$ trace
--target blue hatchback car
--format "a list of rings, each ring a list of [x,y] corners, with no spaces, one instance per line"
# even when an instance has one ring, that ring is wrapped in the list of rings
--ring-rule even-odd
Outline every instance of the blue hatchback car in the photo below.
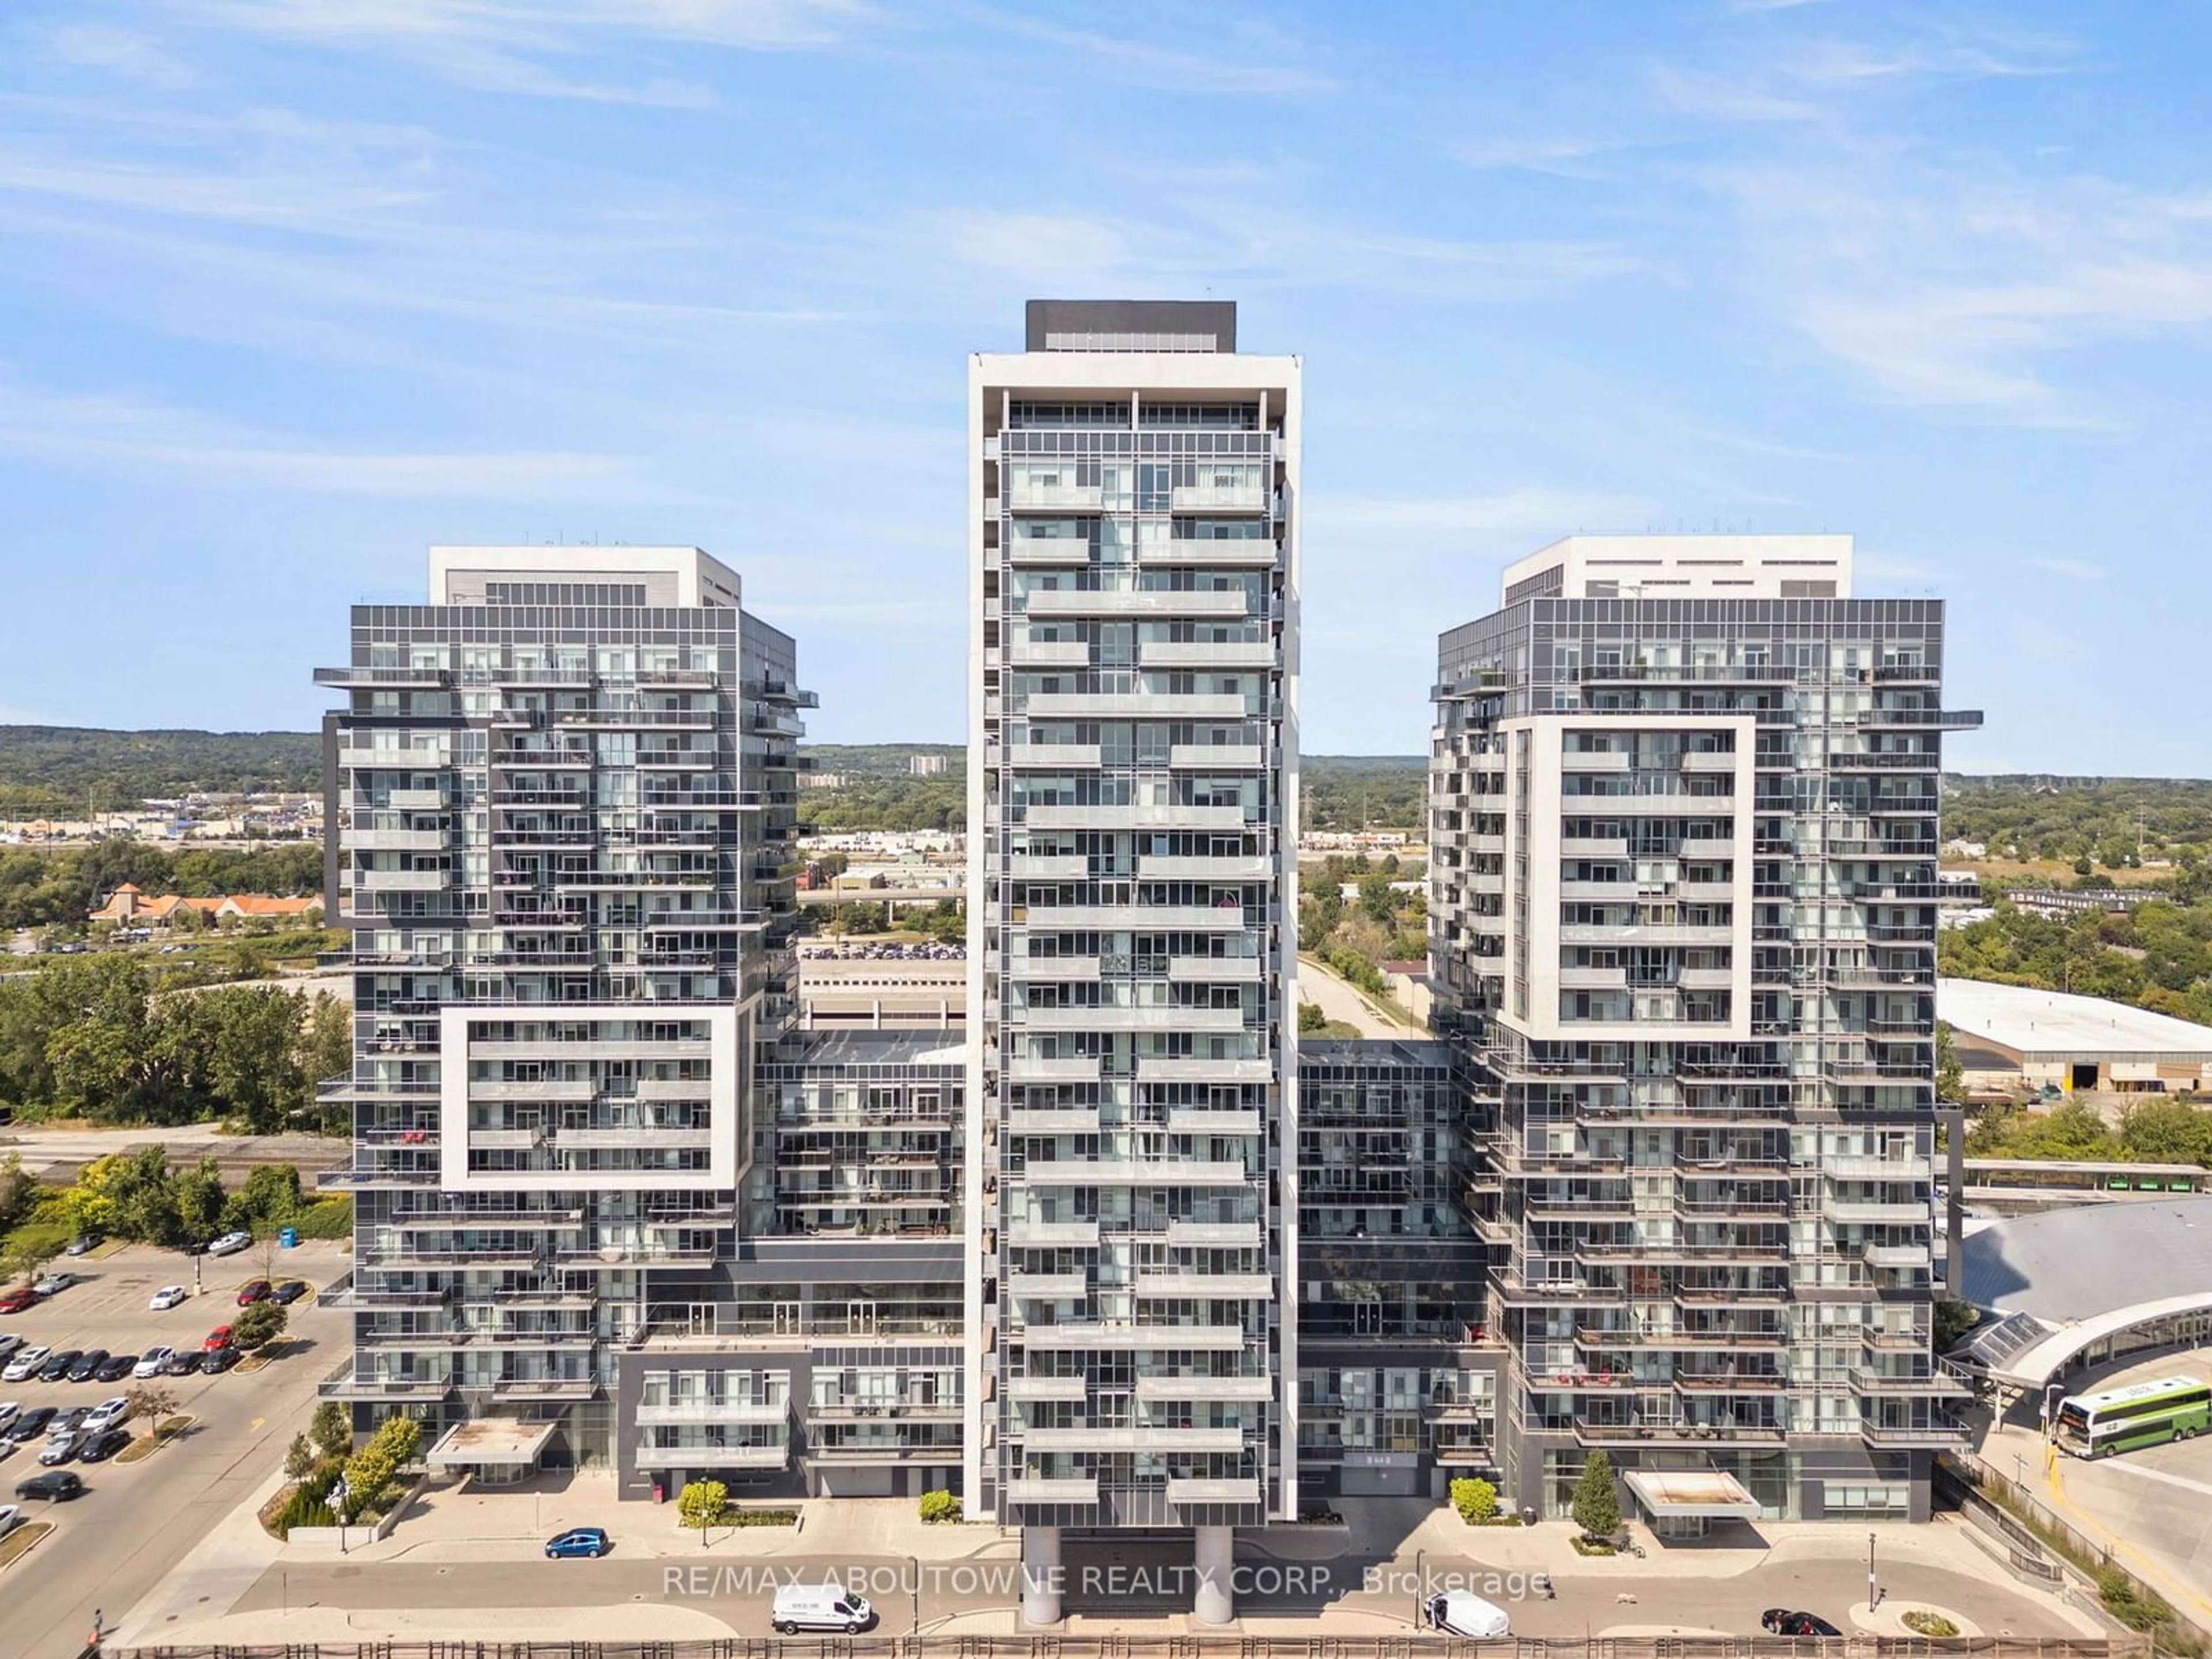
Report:
[[[597,1559],[609,1553],[611,1547],[610,1536],[604,1529],[597,1528],[580,1528],[565,1532],[548,1540],[544,1551],[548,1559],[580,1558]]]

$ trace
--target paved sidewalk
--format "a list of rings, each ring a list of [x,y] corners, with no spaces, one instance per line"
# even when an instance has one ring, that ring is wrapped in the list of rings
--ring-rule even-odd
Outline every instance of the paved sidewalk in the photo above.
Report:
[[[112,1626],[116,1646],[167,1644],[178,1641],[176,1632],[215,1611],[227,1610],[280,1558],[285,1547],[260,1525],[259,1511],[284,1484],[281,1468],[259,1485],[135,1606]]]
[[[994,1526],[921,1522],[915,1498],[793,1500],[801,1522],[793,1528],[714,1528],[706,1534],[679,1526],[675,1503],[656,1504],[620,1500],[611,1474],[586,1471],[545,1474],[516,1486],[483,1487],[465,1480],[442,1481],[430,1487],[383,1541],[352,1549],[349,1559],[366,1563],[395,1559],[511,1560],[537,1558],[547,1537],[574,1527],[605,1528],[620,1555],[684,1560],[737,1557],[912,1557],[927,1562],[1018,1557],[1018,1539]],[[319,1547],[305,1553],[323,1559],[329,1551]],[[285,1546],[287,1557],[303,1553]]]

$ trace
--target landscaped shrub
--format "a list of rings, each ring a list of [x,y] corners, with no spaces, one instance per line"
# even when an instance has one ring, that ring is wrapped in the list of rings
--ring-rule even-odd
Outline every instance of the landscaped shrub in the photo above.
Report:
[[[2154,1595],[2139,1592],[2133,1580],[2121,1569],[2108,1566],[2095,1575],[2100,1599],[2112,1615],[2130,1629],[2145,1632],[2171,1620],[2171,1609]]]
[[[1498,1492],[1492,1482],[1478,1478],[1461,1478],[1451,1480],[1449,1489],[1450,1502],[1462,1521],[1471,1525],[1486,1524],[1495,1518],[1498,1511]]]
[[[1954,1620],[1929,1610],[1915,1609],[1901,1614],[1901,1621],[1907,1628],[1922,1636],[1936,1638],[1954,1638],[1960,1635],[1960,1629]]]
[[[727,1488],[722,1481],[690,1481],[678,1492],[678,1510],[680,1523],[686,1528],[702,1528],[721,1523],[727,1504]]]
[[[940,1489],[925,1492],[919,1499],[919,1517],[925,1523],[954,1522],[962,1520],[963,1512],[961,1500],[949,1491]]]

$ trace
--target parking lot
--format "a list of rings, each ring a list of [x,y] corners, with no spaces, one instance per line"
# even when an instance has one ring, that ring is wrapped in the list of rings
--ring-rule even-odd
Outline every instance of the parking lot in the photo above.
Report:
[[[96,1608],[112,1622],[279,1462],[292,1435],[306,1428],[318,1379],[350,1338],[347,1318],[311,1296],[291,1305],[281,1356],[251,1369],[158,1379],[191,1423],[178,1438],[139,1462],[61,1466],[78,1472],[87,1489],[65,1504],[23,1503],[27,1520],[52,1522],[57,1530],[0,1574],[0,1604],[13,1652],[60,1652],[88,1632]],[[0,1330],[33,1346],[141,1354],[157,1346],[198,1348],[212,1328],[235,1318],[239,1287],[255,1277],[299,1278],[318,1291],[349,1266],[344,1245],[312,1243],[279,1254],[268,1274],[260,1249],[200,1261],[201,1291],[166,1312],[148,1306],[155,1291],[167,1285],[194,1285],[192,1257],[135,1244],[99,1257],[58,1260],[54,1266],[83,1279],[20,1315],[0,1316]],[[91,1405],[143,1385],[128,1378],[114,1382],[0,1382],[0,1401],[16,1401],[22,1410]],[[16,1503],[16,1484],[38,1473],[45,1435],[0,1458],[0,1502]],[[133,1420],[125,1426],[143,1436],[152,1425]]]

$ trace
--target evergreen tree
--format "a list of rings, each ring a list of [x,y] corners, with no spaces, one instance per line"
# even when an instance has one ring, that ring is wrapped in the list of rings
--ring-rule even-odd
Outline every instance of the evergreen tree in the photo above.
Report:
[[[1590,1452],[1571,1501],[1570,1515],[1586,1536],[1609,1539],[1620,1531],[1623,1517],[1610,1461],[1603,1451]]]

